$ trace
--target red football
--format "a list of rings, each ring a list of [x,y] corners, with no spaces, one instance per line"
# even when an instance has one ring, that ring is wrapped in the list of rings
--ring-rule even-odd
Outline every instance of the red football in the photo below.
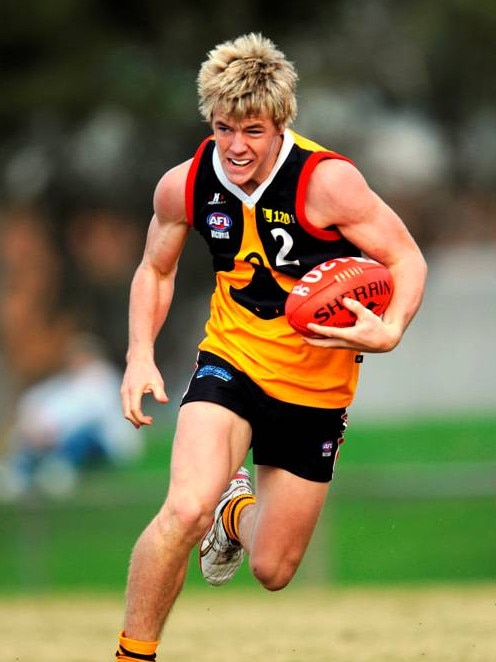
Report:
[[[385,311],[393,292],[393,281],[389,270],[383,265],[374,260],[358,257],[347,257],[324,262],[306,273],[293,287],[286,300],[285,311],[289,324],[302,335],[309,336],[315,335],[306,327],[310,322],[325,326],[336,327],[346,327],[355,325],[356,316],[343,305],[342,301],[344,297],[355,299],[379,316]]]

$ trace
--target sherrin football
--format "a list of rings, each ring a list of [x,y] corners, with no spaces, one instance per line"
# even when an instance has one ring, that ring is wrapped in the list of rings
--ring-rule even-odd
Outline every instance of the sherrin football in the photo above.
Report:
[[[393,292],[393,282],[391,274],[385,266],[374,260],[360,257],[347,257],[324,262],[318,265],[305,274],[293,287],[286,300],[285,313],[289,323],[294,329],[303,335],[310,337],[314,335],[306,326],[310,322],[325,326],[336,327],[349,327],[355,324],[356,316],[343,305],[342,300],[346,297],[356,300],[379,316],[386,310]]]

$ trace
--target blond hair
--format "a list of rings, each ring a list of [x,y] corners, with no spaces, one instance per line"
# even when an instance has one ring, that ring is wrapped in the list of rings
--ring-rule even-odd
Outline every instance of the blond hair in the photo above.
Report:
[[[197,77],[200,114],[211,123],[214,111],[219,108],[229,116],[237,120],[252,116],[264,115],[272,119],[276,126],[289,124],[295,119],[297,112],[296,89],[298,77],[294,67],[272,41],[259,34],[252,33],[238,37],[233,41],[227,41],[218,45],[208,53],[207,59],[203,63]]]

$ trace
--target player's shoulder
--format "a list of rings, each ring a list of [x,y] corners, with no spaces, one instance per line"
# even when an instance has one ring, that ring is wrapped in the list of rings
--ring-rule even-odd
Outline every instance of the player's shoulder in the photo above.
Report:
[[[358,213],[372,204],[372,192],[360,170],[352,163],[346,160],[329,158],[319,162],[312,173],[308,184],[306,205],[309,221],[319,227],[326,227],[333,224],[340,226],[346,224],[348,220],[356,218]]]
[[[332,183],[346,184],[347,183],[353,184],[359,183],[364,181],[364,177],[356,165],[350,160],[339,155],[333,157],[331,152],[329,158],[320,160],[315,169],[313,175],[327,184]]]
[[[156,185],[153,198],[154,209],[160,216],[165,215],[171,215],[175,217],[185,215],[185,195],[187,176],[193,159],[189,159],[171,168],[164,173]]]
[[[192,158],[187,160],[168,169],[160,178],[156,186],[155,193],[169,193],[171,192],[176,193],[178,189],[185,188],[187,176],[193,160]]]
[[[339,202],[344,205],[356,202],[362,198],[370,196],[370,189],[364,176],[354,163],[340,158],[328,158],[319,162],[311,176],[309,191],[310,195],[314,194],[323,202]]]

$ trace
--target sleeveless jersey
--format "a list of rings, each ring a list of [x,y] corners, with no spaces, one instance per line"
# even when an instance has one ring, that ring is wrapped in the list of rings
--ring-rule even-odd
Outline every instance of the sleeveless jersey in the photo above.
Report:
[[[186,206],[188,221],[205,239],[212,255],[216,281],[205,337],[198,348],[216,354],[246,374],[269,395],[285,402],[321,408],[347,407],[352,401],[358,377],[360,357],[356,351],[336,350],[309,346],[289,325],[284,314],[285,300],[295,281],[317,264],[334,258],[360,255],[359,249],[346,240],[335,227],[317,229],[308,222],[305,213],[306,190],[311,173],[322,159],[347,159],[287,129],[278,159],[269,178],[249,196],[226,178],[220,163],[212,136],[204,140],[195,154],[186,182]]]

